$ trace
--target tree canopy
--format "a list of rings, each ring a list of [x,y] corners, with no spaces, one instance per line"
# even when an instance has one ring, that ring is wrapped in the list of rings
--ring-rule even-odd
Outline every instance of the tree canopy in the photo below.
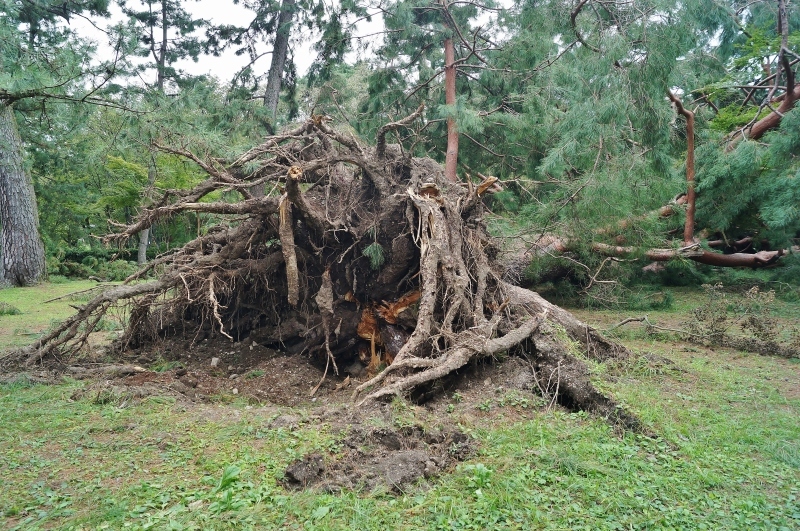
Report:
[[[565,274],[585,288],[595,280],[635,272],[650,259],[710,261],[699,252],[754,255],[733,265],[763,266],[791,253],[800,229],[796,156],[800,136],[794,103],[800,92],[794,76],[798,62],[798,7],[784,1],[607,2],[598,0],[490,3],[447,1],[344,2],[335,9],[311,2],[241,2],[253,15],[239,24],[222,25],[192,15],[193,1],[125,2],[122,13],[129,20],[96,44],[70,30],[67,23],[80,15],[104,26],[108,2],[4,2],[0,99],[14,109],[40,203],[48,205],[42,232],[49,249],[101,248],[95,237],[111,221],[129,222],[157,188],[189,186],[193,181],[170,182],[176,162],[165,154],[154,155],[153,145],[197,146],[204,156],[222,156],[291,120],[326,115],[363,138],[376,139],[382,127],[425,106],[416,121],[387,131],[389,141],[415,156],[428,155],[444,163],[449,131],[458,130],[458,179],[477,186],[491,176],[499,180],[487,203],[498,219],[496,229],[516,235],[509,249],[537,280]],[[207,80],[180,73],[175,61],[233,50],[248,61],[232,79]],[[165,248],[186,241],[204,222],[185,218],[181,230],[169,223],[160,228]],[[693,114],[695,182],[686,184],[687,124],[676,105]],[[448,102],[445,87],[445,41],[454,45],[455,98]],[[686,217],[683,194],[694,189],[692,242],[676,236]],[[300,53],[318,57],[304,77],[294,67]],[[361,31],[363,19],[381,23],[380,28]],[[611,258],[616,268],[594,275]],[[80,194],[99,199],[89,207],[81,201]],[[272,56],[270,68],[255,61]],[[167,95],[163,93],[166,81],[175,82]],[[41,103],[72,102],[68,107]]]

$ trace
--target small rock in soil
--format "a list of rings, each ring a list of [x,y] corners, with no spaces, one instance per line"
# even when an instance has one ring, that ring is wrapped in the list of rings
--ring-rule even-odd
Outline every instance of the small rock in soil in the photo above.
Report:
[[[317,454],[313,454],[291,464],[287,468],[285,472],[287,486],[297,488],[303,488],[319,480],[324,472],[323,457]]]
[[[399,436],[393,431],[386,429],[376,429],[371,434],[373,439],[378,443],[391,450],[399,450],[402,446]]]
[[[179,380],[177,380],[171,383],[167,386],[174,391],[178,392],[182,394],[186,394],[191,389]]]
[[[198,381],[196,378],[187,375],[187,376],[180,377],[179,382],[186,386],[191,388],[195,388],[198,387]]]
[[[348,374],[353,377],[358,377],[364,372],[365,366],[359,361],[355,361],[355,362],[344,368],[344,373]]]
[[[213,357],[211,361],[211,366],[213,367],[217,367],[220,361],[220,358],[216,357]]]

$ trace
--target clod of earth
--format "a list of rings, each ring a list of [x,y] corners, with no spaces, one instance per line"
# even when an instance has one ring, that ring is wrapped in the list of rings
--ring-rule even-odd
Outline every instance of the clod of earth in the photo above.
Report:
[[[557,391],[558,399],[572,408],[593,410],[626,427],[638,428],[638,422],[590,384],[584,363],[574,354],[597,360],[626,357],[628,351],[537,294],[506,282],[497,246],[486,230],[482,195],[488,188],[449,183],[436,161],[414,157],[379,137],[380,151],[366,146],[353,136],[312,120],[286,133],[272,137],[233,160],[203,158],[189,150],[155,144],[156,148],[194,161],[209,177],[191,190],[169,190],[154,207],[144,210],[134,223],[107,237],[106,242],[122,242],[158,221],[185,211],[217,215],[219,224],[198,238],[147,265],[121,285],[108,289],[81,307],[77,314],[27,348],[5,357],[1,363],[6,367],[69,359],[85,347],[90,333],[113,306],[129,305],[129,324],[113,350],[120,354],[167,338],[184,337],[194,343],[221,336],[316,359],[329,375],[351,365],[360,356],[367,367],[366,378],[352,383],[354,401],[361,403],[420,390],[464,367],[469,361],[504,354],[526,353],[542,390]],[[208,200],[209,193],[232,190],[241,196],[238,202]]]
[[[401,492],[408,485],[423,478],[428,479],[438,474],[452,464],[467,458],[474,452],[475,444],[471,438],[457,429],[428,432],[417,426],[396,430],[385,428],[365,429],[361,424],[349,427],[349,433],[335,459],[326,463],[320,454],[311,454],[295,461],[286,468],[284,484],[293,489],[314,488],[331,492],[337,492],[343,489],[364,489],[370,491],[379,488],[387,488],[395,492]]]

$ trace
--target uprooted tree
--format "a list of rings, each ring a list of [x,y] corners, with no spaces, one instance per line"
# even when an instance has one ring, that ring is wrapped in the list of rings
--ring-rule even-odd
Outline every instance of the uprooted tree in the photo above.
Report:
[[[600,360],[628,355],[626,350],[535,293],[507,283],[496,257],[498,251],[483,223],[483,197],[493,180],[477,185],[448,182],[439,163],[409,156],[399,145],[386,145],[386,132],[411,122],[413,116],[381,128],[375,148],[367,147],[354,137],[333,129],[317,116],[291,131],[270,138],[232,161],[200,157],[189,149],[155,145],[158,149],[193,160],[209,177],[191,190],[167,190],[160,202],[142,212],[134,223],[107,237],[108,242],[122,242],[157,221],[187,211],[216,214],[222,220],[214,229],[151,263],[120,285],[102,292],[52,332],[4,361],[29,365],[74,354],[86,345],[90,333],[113,306],[129,305],[128,326],[115,346],[119,351],[144,346],[163,337],[181,335],[195,341],[221,335],[236,340],[250,339],[292,354],[314,357],[331,372],[359,355],[371,376],[355,388],[354,399],[371,399],[407,393],[438,381],[476,359],[524,350],[544,391],[557,393],[562,403],[599,412],[628,427],[638,423],[590,385],[582,355]],[[218,198],[238,194],[238,202],[207,199],[214,192]],[[274,190],[262,197],[251,194],[260,185]],[[153,271],[155,279],[144,280]]]

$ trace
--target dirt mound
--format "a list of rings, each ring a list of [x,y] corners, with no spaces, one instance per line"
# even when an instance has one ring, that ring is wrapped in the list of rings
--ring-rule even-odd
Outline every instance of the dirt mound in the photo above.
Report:
[[[331,371],[324,377],[324,366],[315,358],[284,353],[249,342],[235,343],[223,338],[203,341],[195,345],[179,340],[165,341],[158,350],[133,352],[127,357],[130,363],[122,365],[104,365],[88,363],[67,367],[64,372],[74,379],[98,379],[87,394],[103,387],[116,388],[119,394],[135,398],[153,395],[170,395],[193,402],[203,402],[227,396],[245,398],[254,403],[288,406],[341,405],[350,403],[353,388],[367,378],[367,368],[357,360],[341,368],[338,376]],[[536,385],[532,368],[527,360],[514,356],[499,360],[485,360],[466,367],[434,386],[423,388],[411,397],[415,403],[424,403],[428,410],[441,412],[455,393],[465,408],[477,407],[490,390],[496,394],[506,390],[524,390],[532,401],[541,394]]]
[[[475,445],[471,438],[459,430],[451,428],[427,430],[419,426],[406,427],[398,430],[389,428],[369,428],[357,423],[349,428],[336,459],[328,462],[319,454],[312,454],[294,462],[285,471],[285,486],[292,489],[315,488],[331,492],[337,492],[343,489],[362,489],[370,491],[384,487],[399,493],[405,486],[423,478],[430,478],[436,476],[455,462],[463,460],[474,452]]]
[[[185,345],[172,342],[167,350],[160,350],[156,359],[149,353],[139,357],[139,361],[162,366],[161,372],[127,377],[124,382],[135,385],[146,379],[169,385],[174,390],[191,400],[205,400],[214,395],[239,395],[257,402],[288,406],[314,402],[334,392],[341,379],[332,374],[323,380],[324,370],[308,357],[286,354],[252,343],[233,343],[226,340],[206,340],[197,345]],[[320,385],[312,398],[311,390]]]
[[[141,354],[137,361],[170,368],[158,372],[135,365],[71,367],[71,375],[104,375],[75,393],[71,398],[102,404],[112,403],[125,407],[150,397],[173,397],[188,407],[201,407],[204,402],[218,402],[238,396],[271,409],[276,413],[268,425],[271,429],[295,430],[319,424],[330,425],[338,441],[330,455],[312,454],[293,462],[285,471],[284,487],[292,490],[310,488],[336,492],[346,489],[373,491],[383,489],[397,493],[413,482],[434,477],[473,454],[477,447],[473,439],[459,429],[455,419],[442,414],[442,409],[433,400],[427,408],[405,403],[373,404],[369,407],[355,407],[351,401],[352,387],[342,387],[345,378],[328,375],[312,398],[311,391],[319,382],[324,370],[309,359],[280,353],[272,353],[264,360],[251,355],[250,347],[222,341],[208,341],[187,351],[170,353],[182,361],[163,359],[164,352]],[[505,364],[494,364],[480,370],[480,375],[508,373]],[[475,378],[467,375],[454,383],[454,390]],[[513,360],[508,366],[513,371],[516,366]],[[464,401],[464,407],[474,407]]]

